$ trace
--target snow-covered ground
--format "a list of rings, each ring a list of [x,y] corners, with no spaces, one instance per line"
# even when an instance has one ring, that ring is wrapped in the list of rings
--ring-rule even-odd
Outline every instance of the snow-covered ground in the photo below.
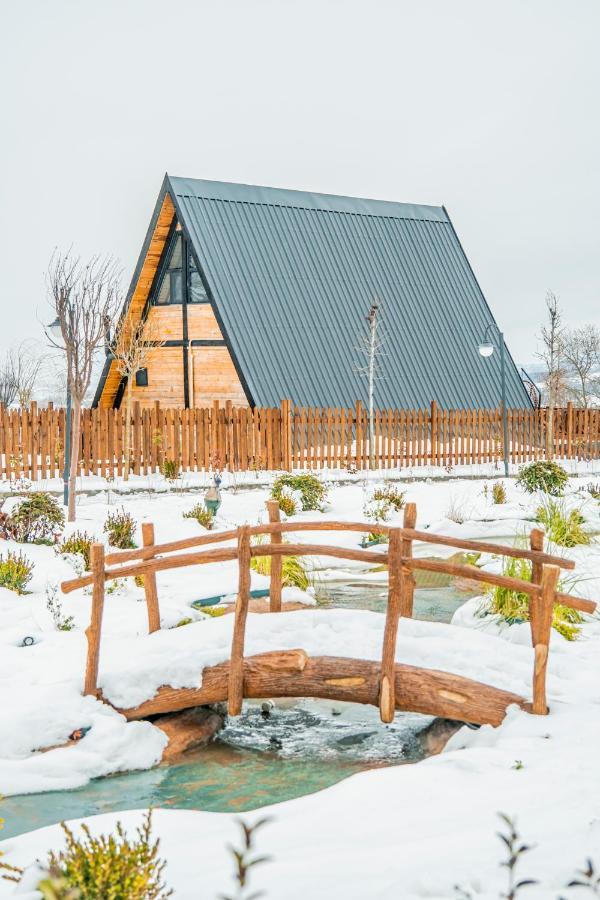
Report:
[[[576,643],[553,634],[548,677],[550,717],[536,717],[511,709],[501,728],[460,729],[442,755],[418,764],[364,773],[312,796],[281,804],[268,811],[276,820],[259,835],[260,849],[273,855],[275,862],[256,871],[255,887],[265,887],[272,898],[453,897],[456,883],[479,897],[495,897],[507,874],[497,866],[503,850],[494,835],[498,810],[517,815],[523,835],[538,846],[527,856],[527,875],[543,880],[544,888],[529,888],[529,896],[554,897],[589,855],[600,865],[600,779],[595,753],[600,741],[600,620],[588,618]],[[63,614],[75,617],[75,630],[58,632],[46,607],[46,591],[74,574],[73,563],[48,547],[5,543],[1,549],[21,550],[36,564],[29,594],[22,596],[0,589],[0,795],[75,787],[112,772],[153,766],[160,758],[166,737],[148,722],[128,722],[105,705],[82,696],[90,591],[78,591],[62,598]],[[190,608],[191,600],[236,590],[237,564],[224,563],[158,574],[162,630],[149,636],[142,590],[129,579],[106,594],[99,681],[107,697],[117,705],[132,706],[151,696],[159,685],[198,686],[203,667],[228,658],[233,617],[209,618]],[[505,627],[476,615],[479,601],[468,601],[451,624],[401,621],[397,660],[452,671],[526,695],[531,693],[532,655],[528,625]],[[406,483],[406,499],[417,503],[419,528],[465,537],[504,538],[529,531],[538,501],[507,481],[508,503],[497,507],[484,492],[484,480],[453,480]],[[249,615],[245,653],[302,646],[306,652],[380,659],[383,616],[374,612],[315,608],[272,616]],[[230,815],[159,809],[154,819],[168,865],[167,879],[179,897],[213,897],[229,887],[225,844],[236,837]],[[123,505],[138,522],[153,521],[158,542],[198,534],[198,524],[181,516],[199,497],[190,491],[116,494],[114,490],[80,497],[76,526],[100,538],[107,513]],[[219,514],[218,528],[265,519],[266,488],[247,490],[230,483]],[[363,478],[331,487],[326,513],[301,513],[298,518],[361,519],[367,492]],[[54,825],[0,844],[7,862],[24,866],[62,840]],[[600,599],[600,549],[594,544],[563,552],[577,561],[578,581],[572,592]],[[587,471],[571,481],[568,502],[582,504],[591,529],[600,532],[600,504],[576,490],[595,478]],[[356,533],[302,533],[300,541],[357,545]],[[117,819],[133,825],[140,813],[120,813],[91,819],[93,830],[107,830]],[[62,748],[74,728],[92,726],[81,742]],[[445,555],[452,550],[417,544],[417,555]],[[336,578],[362,566],[337,560]],[[0,880],[0,896],[9,896],[14,887]],[[253,589],[269,582],[253,572]],[[185,627],[173,628],[185,616],[195,620]],[[320,558],[313,564],[331,567],[332,561]],[[496,569],[498,560],[483,559],[485,565]],[[34,638],[33,646],[22,646],[25,636]]]

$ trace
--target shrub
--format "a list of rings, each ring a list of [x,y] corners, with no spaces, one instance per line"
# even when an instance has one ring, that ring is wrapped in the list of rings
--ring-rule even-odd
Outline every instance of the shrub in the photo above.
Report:
[[[58,546],[58,551],[63,554],[77,554],[82,557],[86,571],[90,570],[90,556],[91,548],[94,538],[85,531],[75,531]]]
[[[114,547],[120,549],[131,549],[136,547],[133,537],[136,526],[136,522],[131,515],[123,508],[119,511],[109,514],[102,530],[109,535],[109,544]]]
[[[564,468],[552,461],[538,461],[525,466],[520,469],[516,482],[528,493],[534,493],[537,489],[553,496],[561,496],[568,481],[568,474]]]
[[[490,601],[489,612],[499,614],[509,625],[529,621],[530,614],[529,594],[491,584],[486,591]],[[553,614],[552,627],[568,640],[575,640],[580,631],[579,625],[583,622],[582,616],[575,610],[560,604],[555,604]],[[511,577],[518,578],[525,581],[531,581],[531,564],[528,560],[504,557],[502,574]]]
[[[282,586],[293,586],[305,591],[310,585],[310,579],[304,562],[301,558],[294,556],[286,556],[282,558]],[[262,575],[270,576],[272,557],[268,556],[258,556],[251,559],[251,568],[255,571]],[[258,536],[255,543],[259,545],[266,543],[266,536]]]
[[[60,631],[71,631],[74,627],[74,616],[64,616],[62,609],[62,603],[56,586],[48,586],[46,589],[46,606],[49,612],[52,617],[55,628]]]
[[[600,482],[595,483],[589,483],[586,487],[587,492],[596,500],[600,500]]]
[[[395,487],[391,485],[384,486],[386,487],[376,489],[372,496],[372,500],[386,502],[397,511],[401,510],[405,504],[405,492],[399,490]]]
[[[66,848],[58,853],[52,851],[48,853],[47,867],[50,878],[63,883],[63,887],[80,892],[70,896],[79,896],[83,900],[156,900],[163,900],[171,895],[161,880],[166,863],[158,856],[159,841],[151,842],[151,811],[148,811],[143,823],[137,830],[137,839],[129,839],[119,821],[116,826],[116,834],[93,836],[88,826],[84,824],[80,827],[84,836],[79,838],[65,823],[60,823],[66,838]]]
[[[549,499],[536,510],[536,521],[544,525],[548,539],[557,545],[569,548],[578,545],[585,545],[590,544],[591,540],[590,534],[584,530],[583,526],[585,519],[578,509],[567,510],[564,502]]]
[[[505,485],[502,481],[498,481],[494,483],[492,490],[492,499],[494,504],[505,504],[507,499],[507,494]]]
[[[179,466],[177,461],[173,459],[164,459],[161,466],[161,472],[164,478],[168,480],[174,480],[178,477],[179,471]]]
[[[391,504],[386,500],[378,500],[373,498],[364,505],[363,512],[366,519],[380,523],[388,520],[391,510]]]
[[[0,585],[21,595],[26,593],[26,588],[32,578],[33,568],[33,564],[21,553],[15,553],[9,550],[6,555],[6,558],[0,555]]]
[[[203,527],[208,530],[212,529],[214,521],[214,514],[202,503],[197,503],[189,510],[183,513],[184,518],[194,519]]]
[[[4,520],[4,529],[7,537],[22,543],[53,543],[54,534],[63,529],[65,520],[63,511],[57,500],[46,492],[34,492],[21,501]]]
[[[281,490],[278,500],[279,509],[287,516],[292,516],[296,514],[299,507],[302,508],[303,501],[301,492],[297,490],[293,490],[288,486],[284,485]]]
[[[303,511],[314,510],[322,510],[327,496],[327,489],[317,476],[310,473],[303,473],[299,474],[285,474],[278,477],[273,484],[270,496],[274,499],[279,500],[285,488],[300,492],[301,507]]]

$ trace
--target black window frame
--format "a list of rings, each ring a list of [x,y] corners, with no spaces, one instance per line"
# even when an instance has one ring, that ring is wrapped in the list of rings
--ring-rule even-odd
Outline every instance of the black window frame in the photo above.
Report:
[[[198,306],[211,303],[206,282],[201,268],[183,230],[175,224],[165,246],[155,281],[153,285],[149,304],[161,307],[178,306],[187,305]],[[192,300],[191,282],[192,266],[197,273],[204,292],[204,297],[199,300]],[[172,269],[168,267],[177,240],[181,240],[181,267]],[[169,300],[165,302],[159,302],[158,298],[162,289],[166,277],[169,277]],[[173,300],[174,286],[176,279],[180,277],[180,288],[179,299]]]

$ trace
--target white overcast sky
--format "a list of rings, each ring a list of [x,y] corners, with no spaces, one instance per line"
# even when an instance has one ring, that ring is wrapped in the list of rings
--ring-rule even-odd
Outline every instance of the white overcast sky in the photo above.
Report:
[[[0,241],[2,322],[0,349],[40,333],[39,321],[49,319],[43,276],[53,248],[75,246],[83,255],[105,251],[120,258],[128,283],[165,170],[177,175],[271,185],[403,201],[446,205],[487,298],[517,360],[528,363],[533,356],[547,289],[559,294],[568,323],[600,322],[600,0],[279,0],[30,0],[23,2],[0,1],[2,106],[0,125]]]

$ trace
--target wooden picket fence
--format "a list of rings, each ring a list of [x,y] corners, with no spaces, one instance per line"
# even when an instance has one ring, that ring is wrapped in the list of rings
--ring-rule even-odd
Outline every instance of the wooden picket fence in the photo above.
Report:
[[[173,461],[178,472],[201,471],[216,467],[233,471],[315,469],[365,469],[370,459],[368,413],[360,403],[345,409],[316,409],[294,408],[289,400],[277,407],[248,409],[216,404],[207,408],[185,409],[162,408],[158,403],[146,409],[135,403],[131,419],[132,474],[162,472],[166,460]],[[444,468],[498,462],[503,458],[501,410],[440,410],[434,402],[427,410],[378,410],[374,417],[375,464],[380,469],[401,469],[431,465]],[[0,409],[0,468],[3,478],[40,480],[62,476],[66,429],[65,409],[39,408],[33,402],[28,410]],[[125,420],[123,409],[86,409],[82,411],[80,447],[80,473],[84,475],[123,476]],[[554,411],[554,458],[594,461],[600,457],[600,409],[581,410],[570,406]],[[513,409],[507,410],[510,460],[517,464],[544,458],[548,412],[544,409]]]

